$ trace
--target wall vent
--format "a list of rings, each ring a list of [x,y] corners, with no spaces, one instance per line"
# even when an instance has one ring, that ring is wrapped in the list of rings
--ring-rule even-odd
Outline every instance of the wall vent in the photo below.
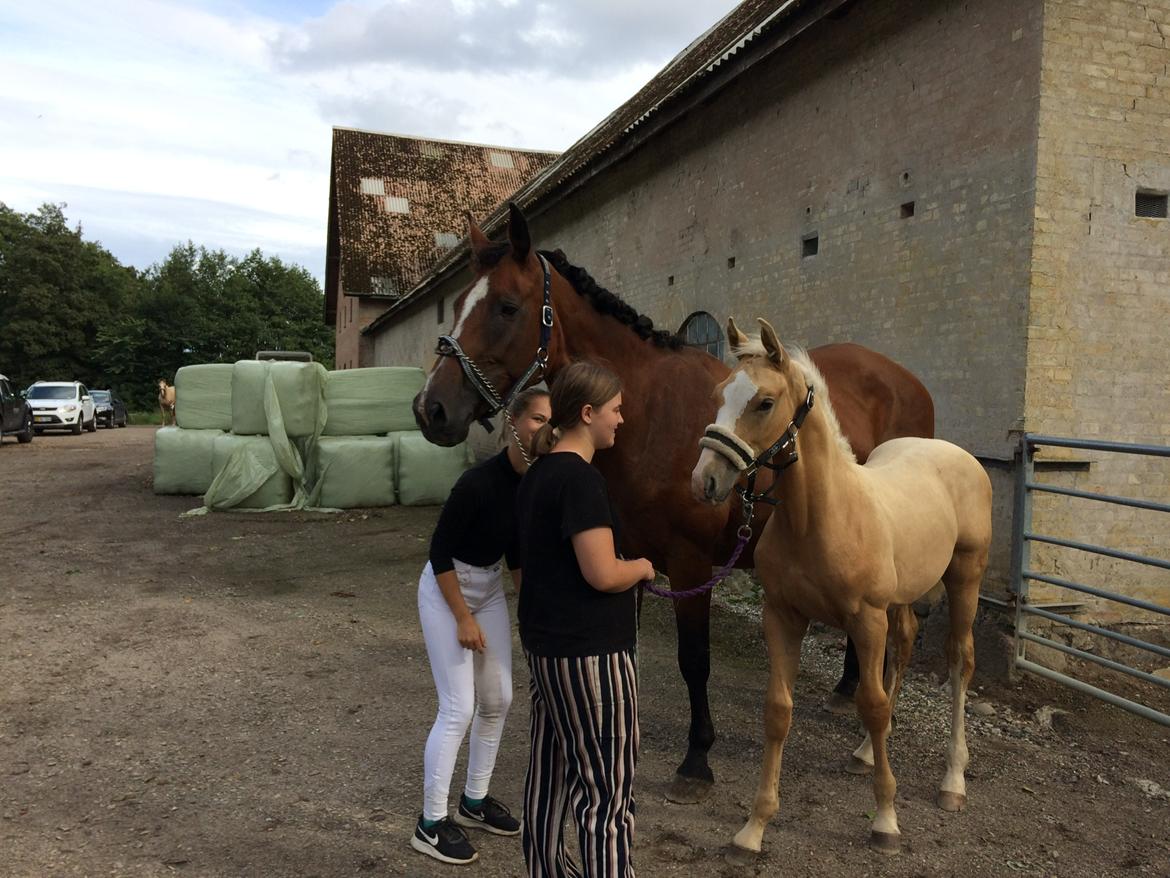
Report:
[[[1168,218],[1168,197],[1166,193],[1144,190],[1137,190],[1135,197],[1135,216],[1151,218]]]

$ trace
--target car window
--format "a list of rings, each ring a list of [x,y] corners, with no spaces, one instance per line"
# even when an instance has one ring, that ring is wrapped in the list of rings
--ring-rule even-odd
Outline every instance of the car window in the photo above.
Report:
[[[88,395],[89,391],[83,386],[79,385],[78,387],[79,395],[79,399],[84,396]]]
[[[54,386],[34,385],[29,389],[28,398],[33,399],[56,400],[70,400],[76,398],[76,388],[69,386]]]
[[[13,394],[6,380],[0,380],[0,399],[8,400]]]
[[[110,393],[107,391],[96,390],[91,392],[91,395],[94,402],[106,403],[110,402]]]

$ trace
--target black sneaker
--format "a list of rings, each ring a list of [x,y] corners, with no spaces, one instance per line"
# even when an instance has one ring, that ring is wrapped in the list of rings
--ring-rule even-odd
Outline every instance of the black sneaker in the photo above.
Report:
[[[421,815],[411,840],[412,848],[439,861],[452,864],[465,864],[473,862],[478,858],[478,854],[469,841],[464,831],[452,823],[450,818],[445,818],[437,824],[429,829],[424,828]]]
[[[480,805],[474,808],[467,804],[466,795],[461,795],[458,809],[453,819],[462,826],[480,829],[501,836],[514,836],[520,834],[520,825],[505,806],[490,796],[486,796]]]

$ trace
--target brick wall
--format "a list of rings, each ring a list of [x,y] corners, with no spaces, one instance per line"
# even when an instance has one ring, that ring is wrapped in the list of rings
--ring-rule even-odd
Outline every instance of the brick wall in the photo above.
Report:
[[[1135,217],[1135,193],[1140,189],[1170,191],[1170,78],[1166,72],[1170,57],[1164,34],[1170,34],[1170,5],[1159,3],[1048,0],[1045,4],[1034,251],[1029,309],[1025,424],[1032,432],[1158,444],[1170,444],[1170,361],[1165,334],[1170,321],[1170,220]],[[1036,530],[1170,558],[1170,523],[1165,515],[1058,498],[1044,498],[1036,508]],[[1170,502],[1170,464],[1153,458],[1111,458],[1098,453],[1048,454],[1090,461],[1089,471],[1075,470],[1050,477],[1058,484],[1163,502]],[[1034,551],[1035,567],[1106,588],[1118,585],[1133,594],[1166,603],[1167,574],[1072,551],[1039,547]],[[1063,591],[1036,589],[1036,599],[1088,600],[1092,614],[1109,620],[1118,610]]]

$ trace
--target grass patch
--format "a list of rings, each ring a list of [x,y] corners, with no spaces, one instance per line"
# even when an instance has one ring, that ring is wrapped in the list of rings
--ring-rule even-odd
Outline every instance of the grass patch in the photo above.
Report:
[[[128,420],[131,425],[161,425],[162,421],[162,412],[156,409],[152,411],[138,412],[128,412]]]

